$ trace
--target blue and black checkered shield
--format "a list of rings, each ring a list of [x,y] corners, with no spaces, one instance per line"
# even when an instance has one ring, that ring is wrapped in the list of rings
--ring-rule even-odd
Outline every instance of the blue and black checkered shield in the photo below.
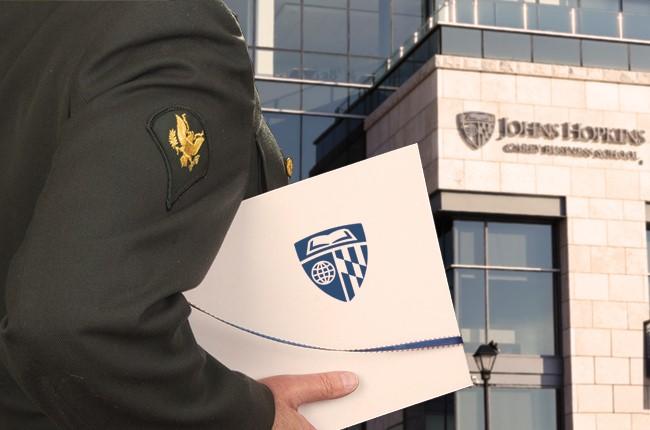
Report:
[[[333,298],[346,302],[350,301],[356,296],[357,290],[361,287],[367,270],[368,252],[365,234],[362,224],[356,223],[327,229],[309,236],[295,243],[295,250],[305,272],[314,284],[321,290]]]

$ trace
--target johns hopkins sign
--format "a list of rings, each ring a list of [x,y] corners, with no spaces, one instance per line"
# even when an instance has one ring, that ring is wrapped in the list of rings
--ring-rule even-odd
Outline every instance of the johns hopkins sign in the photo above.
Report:
[[[465,112],[457,115],[457,124],[460,135],[468,146],[475,150],[488,143],[494,137],[496,141],[501,141],[503,151],[509,153],[518,153],[576,157],[580,158],[621,160],[642,163],[638,156],[637,148],[646,142],[645,130],[634,130],[619,128],[612,128],[574,123],[544,123],[514,120],[507,118],[497,119],[493,114],[482,112]],[[526,142],[516,141],[525,138]],[[600,146],[607,143],[607,147]]]

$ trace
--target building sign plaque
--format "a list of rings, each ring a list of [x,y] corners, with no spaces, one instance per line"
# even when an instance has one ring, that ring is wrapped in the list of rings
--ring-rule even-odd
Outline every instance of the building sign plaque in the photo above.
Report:
[[[645,130],[603,127],[573,123],[545,123],[514,120],[504,117],[497,121],[493,114],[481,112],[465,112],[457,115],[457,124],[460,135],[468,146],[475,150],[488,143],[494,133],[495,128],[498,128],[496,141],[505,141],[502,150],[508,153],[539,154],[543,155],[566,156],[590,159],[601,159],[631,161],[643,163],[639,158],[636,148],[646,143]],[[525,139],[543,141],[540,143],[533,143],[511,142],[512,139]],[[616,145],[620,148],[600,147],[596,144]]]

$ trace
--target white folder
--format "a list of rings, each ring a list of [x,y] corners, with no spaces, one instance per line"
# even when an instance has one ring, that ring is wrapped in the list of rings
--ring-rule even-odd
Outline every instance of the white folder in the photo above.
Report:
[[[296,374],[340,370],[354,371],[361,381],[358,389],[348,397],[301,406],[300,411],[316,428],[323,430],[343,428],[471,385],[466,359],[450,296],[417,147],[412,145],[243,201],[213,264],[203,282],[185,296],[194,307],[190,322],[199,344],[227,366],[255,378],[281,374]]]

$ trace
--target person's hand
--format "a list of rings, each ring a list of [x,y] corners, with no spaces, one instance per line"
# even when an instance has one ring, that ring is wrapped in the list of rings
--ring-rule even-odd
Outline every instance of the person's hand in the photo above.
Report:
[[[348,372],[329,372],[324,373],[301,375],[283,375],[266,378],[259,381],[269,387],[274,395],[275,403],[275,418],[272,430],[316,430],[297,410],[300,405],[317,401],[334,399],[342,397],[354,391],[358,385],[358,379],[355,374]]]

